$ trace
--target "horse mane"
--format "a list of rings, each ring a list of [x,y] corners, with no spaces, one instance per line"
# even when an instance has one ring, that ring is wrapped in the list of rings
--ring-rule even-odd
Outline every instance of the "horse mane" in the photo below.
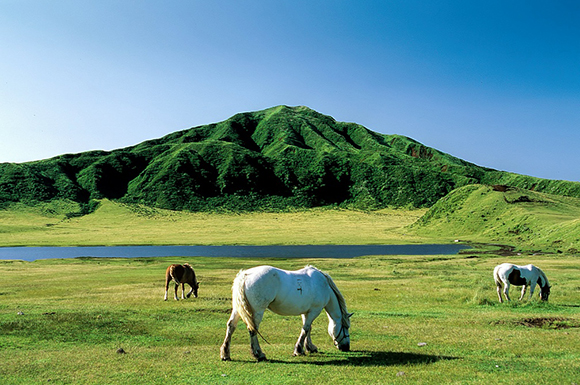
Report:
[[[309,265],[306,268],[310,267],[318,271],[324,275],[330,287],[334,293],[337,299],[341,313],[342,317],[341,318],[342,326],[346,328],[350,328],[350,318],[349,314],[347,310],[346,302],[343,296],[329,274],[326,273],[313,266]]]
[[[539,268],[535,267],[537,268],[540,275],[544,281],[545,285],[543,286],[546,287],[550,288],[551,286],[547,277],[543,271]]]
[[[192,266],[189,263],[185,263],[181,266],[183,266],[185,270],[189,270],[190,271],[192,275],[193,281],[197,283],[196,275],[194,270]]]

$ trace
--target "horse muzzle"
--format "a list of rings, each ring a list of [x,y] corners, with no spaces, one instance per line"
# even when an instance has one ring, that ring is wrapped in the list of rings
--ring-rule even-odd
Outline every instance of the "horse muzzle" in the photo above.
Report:
[[[343,352],[346,352],[350,351],[350,343],[346,343],[344,344],[338,345],[338,349]]]

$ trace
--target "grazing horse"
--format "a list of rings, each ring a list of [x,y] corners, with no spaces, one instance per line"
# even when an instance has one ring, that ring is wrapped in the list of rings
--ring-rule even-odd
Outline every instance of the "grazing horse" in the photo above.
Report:
[[[220,351],[221,360],[230,360],[230,344],[232,335],[241,317],[249,331],[252,354],[259,361],[265,360],[266,356],[260,348],[257,336],[259,333],[258,329],[266,308],[280,315],[302,315],[303,326],[294,350],[294,355],[305,355],[304,344],[307,352],[318,352],[317,348],[311,341],[311,327],[314,320],[324,308],[329,319],[328,332],[332,338],[336,347],[342,351],[349,351],[350,347],[349,327],[351,314],[347,312],[345,300],[329,275],[311,266],[307,266],[299,271],[288,271],[269,266],[260,266],[246,270],[242,270],[237,274],[232,287],[232,312],[227,324],[226,335]]]
[[[541,300],[547,301],[550,294],[550,284],[546,276],[542,270],[531,264],[524,266],[519,266],[508,263],[504,263],[495,267],[494,272],[494,277],[497,288],[498,297],[500,302],[503,302],[501,294],[503,284],[503,292],[507,300],[510,301],[509,292],[510,285],[523,286],[519,300],[522,300],[529,285],[530,288],[530,294],[529,298],[531,299],[537,283],[541,288],[540,295]]]
[[[181,298],[185,300],[184,291],[184,284],[186,283],[192,288],[185,297],[189,298],[193,292],[193,296],[197,298],[198,294],[199,283],[197,282],[195,273],[192,267],[187,262],[183,265],[177,264],[173,264],[168,267],[166,271],[165,293],[164,300],[167,301],[169,284],[171,280],[175,281],[175,290],[174,299],[178,300],[177,292],[179,284],[181,284],[182,290]]]

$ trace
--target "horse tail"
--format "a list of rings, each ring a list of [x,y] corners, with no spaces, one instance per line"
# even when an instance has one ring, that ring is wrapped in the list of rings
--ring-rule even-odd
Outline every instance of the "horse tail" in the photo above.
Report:
[[[171,273],[172,268],[170,265],[166,270],[166,276],[165,274],[166,282],[166,288],[167,288],[172,278],[172,274]]]
[[[499,265],[494,268],[494,274],[493,272],[495,282],[497,287],[501,288],[502,286],[502,282],[500,277],[499,276],[499,270],[501,265]]]
[[[243,269],[239,271],[234,280],[232,288],[232,306],[237,313],[238,313],[243,321],[247,326],[250,333],[256,333],[268,344],[270,344],[258,330],[253,314],[252,309],[245,292],[245,282],[247,274]]]
[[[232,290],[232,305],[234,309],[238,313],[250,332],[258,333],[258,332],[253,315],[253,313],[245,292],[245,282],[247,275],[244,270],[240,270],[236,276],[233,283]]]
[[[181,265],[173,264],[168,268],[168,276],[175,281],[176,284],[180,284],[181,277],[178,277],[175,271],[178,267],[181,267],[182,269]]]

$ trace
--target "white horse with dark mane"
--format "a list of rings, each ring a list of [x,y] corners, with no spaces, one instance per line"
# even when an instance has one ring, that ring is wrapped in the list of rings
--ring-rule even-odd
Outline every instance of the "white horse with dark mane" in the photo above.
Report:
[[[509,292],[510,285],[523,286],[519,300],[523,299],[527,288],[529,285],[530,291],[529,299],[531,299],[537,284],[541,287],[540,296],[541,300],[547,301],[550,294],[550,284],[545,274],[542,270],[531,264],[523,266],[519,266],[508,263],[504,263],[495,267],[494,272],[494,279],[496,284],[499,301],[503,302],[501,293],[503,285],[503,292],[507,300],[510,301]]]
[[[258,329],[266,308],[280,315],[301,315],[303,323],[302,329],[294,349],[294,355],[304,355],[305,351],[312,352],[317,352],[317,348],[311,341],[311,327],[314,320],[324,308],[329,319],[328,332],[332,338],[336,347],[342,351],[349,351],[350,347],[349,327],[351,314],[347,312],[346,304],[344,298],[329,275],[311,266],[295,271],[288,271],[268,266],[260,266],[246,270],[242,270],[237,274],[232,287],[232,312],[227,324],[226,335],[220,351],[221,360],[230,360],[230,344],[232,335],[240,319],[246,324],[249,331],[252,354],[259,361],[265,360],[266,356],[261,350],[258,339]]]

